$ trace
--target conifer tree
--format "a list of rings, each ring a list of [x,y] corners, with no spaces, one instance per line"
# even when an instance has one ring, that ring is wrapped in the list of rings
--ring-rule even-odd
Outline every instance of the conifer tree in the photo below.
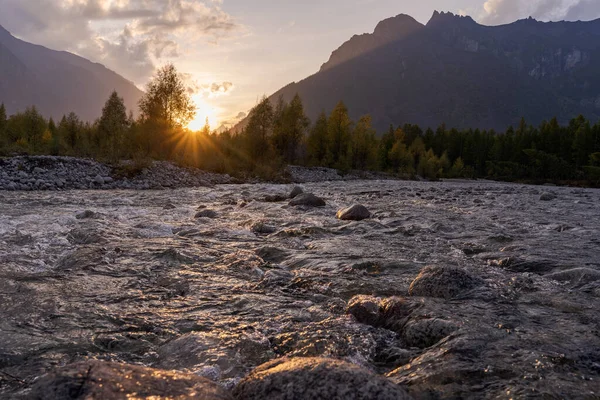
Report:
[[[367,115],[360,118],[353,131],[351,136],[349,154],[350,161],[352,169],[365,170],[370,170],[375,169],[376,165],[377,149],[376,132],[372,125],[372,120],[371,116]]]
[[[309,163],[312,165],[323,165],[327,154],[328,145],[327,116],[325,112],[321,112],[310,132],[307,139],[307,144]]]
[[[108,153],[109,157],[115,159],[119,157],[122,151],[122,147],[126,132],[129,126],[127,111],[123,100],[116,91],[113,91],[103,108],[101,117],[98,124],[98,132],[102,145]]]
[[[348,114],[348,110],[343,102],[339,102],[330,115],[328,121],[328,162],[329,166],[341,169],[345,169],[349,168],[348,151],[352,126],[352,122]]]

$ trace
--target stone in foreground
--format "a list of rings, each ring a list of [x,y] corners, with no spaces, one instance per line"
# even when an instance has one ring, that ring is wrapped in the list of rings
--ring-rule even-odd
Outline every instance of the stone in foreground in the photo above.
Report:
[[[311,193],[302,193],[290,201],[289,206],[298,206],[319,207],[323,207],[327,204],[324,200],[318,197]]]
[[[174,371],[166,371],[125,364],[96,361],[87,361],[66,366],[44,376],[36,382],[28,398],[33,399],[55,400],[84,399],[110,400],[134,398],[139,399],[150,398],[158,400],[162,399],[211,400],[231,400],[230,394],[213,382],[195,375],[181,373]]]
[[[341,220],[354,221],[358,221],[370,218],[371,214],[367,208],[361,205],[357,204],[347,208],[342,209],[337,212],[337,218]]]
[[[338,399],[385,400],[389,399],[400,400],[410,398],[400,386],[394,384],[385,378],[374,374],[356,365],[334,359],[318,358],[281,358],[264,364],[256,369],[237,386],[234,391],[235,398],[241,400],[297,400],[320,399],[327,400]]]

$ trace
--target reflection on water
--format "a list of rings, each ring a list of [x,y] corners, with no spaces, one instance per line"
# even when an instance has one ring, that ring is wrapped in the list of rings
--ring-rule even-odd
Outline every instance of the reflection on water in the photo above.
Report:
[[[600,393],[600,324],[597,312],[600,307],[600,212],[600,191],[565,188],[545,188],[483,182],[361,182],[308,184],[304,188],[327,200],[327,207],[306,210],[261,200],[270,195],[287,194],[292,187],[273,185],[225,185],[210,189],[140,192],[131,191],[35,193],[0,192],[0,395],[20,392],[36,377],[55,366],[88,358],[118,361],[194,372],[231,387],[254,367],[280,355],[338,357],[365,365],[401,384],[466,397],[488,397],[509,393],[517,397],[534,393],[567,397],[576,393]],[[460,266],[485,281],[485,285],[461,299],[420,298],[410,327],[434,317],[459,329],[430,348],[411,347],[400,331],[378,324],[362,324],[346,313],[347,302],[355,295],[408,296],[408,287],[424,265]],[[354,203],[364,204],[375,216],[359,223],[335,220],[336,210]],[[539,201],[543,191],[556,193],[556,201]],[[202,210],[215,211],[194,217]]]

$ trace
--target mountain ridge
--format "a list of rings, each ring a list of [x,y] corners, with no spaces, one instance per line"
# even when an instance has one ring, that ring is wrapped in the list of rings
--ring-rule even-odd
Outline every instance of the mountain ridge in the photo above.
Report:
[[[600,20],[581,22],[541,22],[531,19],[519,20],[510,24],[495,26],[481,25],[469,17],[435,11],[428,23],[412,30],[408,34],[381,41],[379,46],[364,46],[366,35],[356,35],[333,52],[328,62],[316,73],[300,81],[288,84],[269,97],[274,102],[282,95],[287,102],[297,93],[303,98],[308,117],[314,121],[321,111],[330,112],[338,101],[345,101],[353,120],[370,113],[375,127],[382,132],[391,124],[416,123],[424,127],[436,127],[441,124],[459,128],[501,129],[517,125],[523,116],[532,125],[556,116],[562,124],[582,113],[592,120],[600,120],[600,76],[596,73],[600,68]],[[384,21],[407,21],[406,16],[401,15]],[[331,63],[332,59],[344,61]]]
[[[104,103],[114,89],[124,98],[127,108],[135,113],[137,109],[137,104],[143,93],[130,81],[99,63],[93,62],[70,52],[53,50],[43,46],[29,43],[15,37],[7,30],[0,25],[0,71],[5,75],[13,78],[0,83],[0,102],[4,102],[9,114],[24,111],[26,107],[36,106],[42,114],[57,118],[74,111],[83,120],[92,121],[100,116]],[[20,66],[13,65],[18,61]]]

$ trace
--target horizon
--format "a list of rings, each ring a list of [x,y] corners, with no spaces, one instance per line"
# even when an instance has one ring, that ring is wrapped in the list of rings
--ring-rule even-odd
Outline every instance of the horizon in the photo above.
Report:
[[[425,25],[436,9],[469,16],[482,25],[500,25],[529,17],[542,21],[579,20],[592,20],[600,17],[600,4],[593,4],[591,0],[553,2],[539,1],[527,4],[514,0],[456,0],[450,4],[437,0],[431,0],[419,5],[397,4],[392,1],[362,0],[345,6],[345,12],[337,13],[335,23],[327,18],[342,2],[335,0],[323,5],[312,1],[307,4],[274,3],[263,0],[260,5],[248,5],[236,0],[182,1],[165,5],[154,1],[148,9],[143,9],[137,0],[112,1],[108,0],[70,0],[60,4],[55,0],[46,0],[34,7],[28,2],[9,0],[0,16],[0,24],[17,38],[58,51],[68,51],[104,65],[143,89],[158,67],[172,62],[184,76],[199,111],[190,128],[199,130],[207,118],[214,129],[232,125],[244,118],[263,95],[268,96],[290,83],[299,81],[318,72],[321,65],[327,61],[332,52],[354,35],[372,32],[379,21],[402,14],[408,15]],[[41,20],[46,13],[52,20]]]

